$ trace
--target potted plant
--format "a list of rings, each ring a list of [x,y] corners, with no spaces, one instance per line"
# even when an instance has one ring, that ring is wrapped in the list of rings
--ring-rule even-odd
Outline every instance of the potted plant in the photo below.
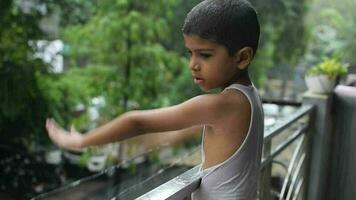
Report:
[[[347,65],[339,61],[339,59],[334,57],[330,57],[332,58],[324,58],[323,61],[313,66],[307,71],[305,79],[307,87],[311,92],[325,94],[329,93],[332,91],[340,77],[346,75],[347,73]]]

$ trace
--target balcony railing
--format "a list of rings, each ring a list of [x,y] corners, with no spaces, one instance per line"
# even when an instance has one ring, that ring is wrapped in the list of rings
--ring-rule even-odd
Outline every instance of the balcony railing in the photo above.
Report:
[[[297,197],[304,197],[304,192],[303,187],[306,175],[305,164],[307,152],[308,131],[311,113],[314,107],[315,106],[309,105],[300,107],[300,108],[290,116],[280,121],[272,127],[265,130],[263,153],[261,164],[261,172],[259,184],[259,199],[270,199],[271,193],[271,178],[272,166],[276,157],[280,155],[286,148],[288,148],[296,141],[298,145],[294,149],[293,155],[288,164],[287,174],[284,179],[282,190],[273,195],[276,195],[278,199],[297,199]],[[281,142],[277,144],[275,148],[272,148],[272,140],[284,132],[285,131],[289,132],[289,136]]]
[[[279,199],[295,199],[304,195],[303,187],[305,187],[305,164],[307,154],[308,130],[310,119],[310,115],[314,107],[311,104],[302,106],[290,116],[280,121],[273,126],[265,129],[263,153],[261,164],[261,171],[259,185],[259,199],[269,199],[271,194],[271,176],[273,161],[279,155],[295,141],[298,143],[296,148],[294,150],[293,156],[289,163],[288,171],[284,179],[284,183],[281,191],[277,194]],[[138,198],[139,200],[152,199],[168,199],[173,200],[190,199],[191,193],[197,189],[201,180],[201,173],[199,173],[199,166],[197,166],[192,169],[187,171],[179,176],[167,182]],[[292,133],[287,139],[272,148],[272,140],[276,137],[286,131]]]
[[[330,145],[332,141],[333,119],[331,116],[332,106],[332,95],[318,95],[306,92],[301,105],[295,105],[295,110],[286,117],[281,118],[272,126],[265,127],[264,143],[261,164],[258,192],[259,199],[263,200],[278,199],[282,200],[293,199],[311,199],[320,200],[325,199],[325,195],[328,187],[328,177],[330,162]],[[152,183],[150,178],[138,184],[150,186],[145,188],[139,187],[130,187],[133,191],[135,198],[142,200],[149,199],[166,199],[189,200],[191,195],[199,186],[203,175],[199,171],[200,166],[198,165],[186,171],[174,178],[161,185]],[[42,199],[56,195],[62,191],[67,191],[74,188],[78,185],[95,179],[99,176],[104,175],[119,168],[119,164],[101,172],[43,194],[36,197],[33,199]],[[109,192],[110,199],[121,199],[122,190],[116,187]],[[282,183],[276,187],[274,180],[277,175],[283,179]],[[281,175],[280,171],[276,173],[276,168],[281,167],[285,170]],[[163,170],[159,170],[156,174],[161,174]]]

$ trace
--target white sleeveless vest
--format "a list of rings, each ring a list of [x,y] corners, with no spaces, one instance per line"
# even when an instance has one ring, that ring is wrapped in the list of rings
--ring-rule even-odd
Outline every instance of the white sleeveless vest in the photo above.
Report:
[[[264,124],[264,116],[261,101],[255,87],[251,86],[246,86],[238,84],[232,84],[224,90],[229,90],[231,89],[241,91],[248,99],[251,106],[251,117],[249,129],[245,139],[236,152],[223,162],[202,171],[203,175],[200,187],[192,194],[192,200],[253,200],[257,199],[257,184],[262,151]],[[204,127],[202,143],[202,158],[204,163],[204,149],[205,127]]]

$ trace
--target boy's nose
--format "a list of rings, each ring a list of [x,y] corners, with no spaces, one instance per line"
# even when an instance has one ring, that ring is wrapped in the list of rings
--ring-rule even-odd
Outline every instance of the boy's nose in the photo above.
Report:
[[[200,66],[197,64],[193,65],[189,68],[193,71],[199,71],[200,70]]]
[[[189,68],[193,71],[199,71],[201,67],[200,66],[197,62],[194,62],[192,60],[189,64]]]

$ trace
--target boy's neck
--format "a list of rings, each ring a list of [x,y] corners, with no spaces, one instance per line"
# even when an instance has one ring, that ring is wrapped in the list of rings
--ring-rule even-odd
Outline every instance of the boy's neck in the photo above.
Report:
[[[248,73],[246,73],[246,76],[239,77],[241,78],[239,79],[234,83],[236,83],[247,86],[251,86],[252,84],[252,83],[249,76],[248,77]]]
[[[243,70],[245,71],[241,71],[241,73],[237,74],[237,78],[236,76],[232,81],[227,83],[223,88],[220,89],[224,90],[227,87],[232,84],[239,84],[247,86],[251,86],[252,84],[252,82],[251,81],[247,70]]]

